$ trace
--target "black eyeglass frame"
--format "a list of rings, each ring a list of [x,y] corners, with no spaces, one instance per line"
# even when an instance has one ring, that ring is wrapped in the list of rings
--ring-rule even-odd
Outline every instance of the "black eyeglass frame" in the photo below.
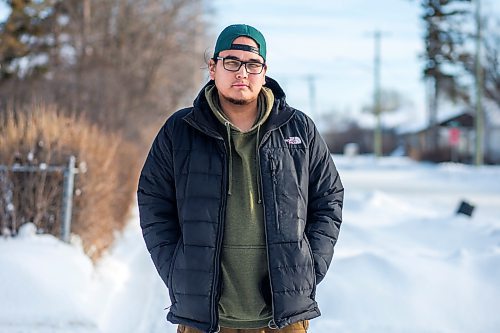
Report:
[[[223,57],[217,56],[216,59],[218,60],[222,60],[223,64],[223,68],[228,71],[234,72],[238,72],[244,64],[246,70],[248,74],[254,74],[256,75],[261,74],[266,65],[267,64],[255,61],[243,61],[236,58],[230,57]],[[226,68],[225,63],[226,59],[239,62],[240,64],[238,68],[234,70]],[[247,65],[248,64],[257,64],[262,65],[260,71],[257,73],[252,72],[248,70]]]

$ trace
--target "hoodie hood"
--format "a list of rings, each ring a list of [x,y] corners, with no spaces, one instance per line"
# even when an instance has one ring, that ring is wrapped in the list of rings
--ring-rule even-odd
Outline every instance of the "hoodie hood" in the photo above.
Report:
[[[210,80],[200,91],[193,103],[193,110],[186,115],[183,119],[195,127],[212,136],[219,138],[224,138],[225,129],[224,125],[220,123],[211,110],[205,95],[205,91],[206,87],[216,84],[214,80]],[[268,119],[262,126],[261,132],[266,132],[281,126],[289,120],[295,111],[287,105],[285,93],[277,82],[273,79],[267,76],[265,87],[270,88],[274,96],[274,104]]]

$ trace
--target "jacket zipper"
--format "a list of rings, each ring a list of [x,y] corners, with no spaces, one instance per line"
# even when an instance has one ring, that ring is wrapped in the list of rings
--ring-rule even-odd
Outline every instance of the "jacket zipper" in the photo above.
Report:
[[[267,215],[266,212],[266,207],[264,198],[263,194],[262,202],[264,213],[264,229],[266,241],[266,251],[268,271],[271,295],[272,320],[275,324],[275,315],[274,300],[274,296],[272,282],[270,265],[269,250],[269,243],[267,225],[265,216]],[[261,160],[259,157],[259,172],[261,180],[260,184],[261,188],[261,192],[264,193],[263,185],[262,170],[261,164]],[[258,154],[260,154],[260,147],[259,146],[259,150]],[[261,142],[261,143],[265,140],[262,140]],[[264,136],[263,139],[265,138]],[[270,322],[268,325],[269,326]]]
[[[210,332],[218,332],[218,311],[216,301],[217,297],[216,292],[219,288],[218,288],[220,283],[219,278],[220,260],[220,256],[222,244],[222,238],[223,228],[225,221],[225,214],[224,216],[226,201],[227,189],[227,171],[222,173],[226,175],[226,177],[223,177],[223,182],[221,191],[223,192],[222,198],[222,202],[219,210],[219,214],[220,218],[219,225],[217,230],[217,234],[214,265],[214,282],[212,285],[212,294],[211,305],[212,321],[210,329]],[[224,168],[227,169],[226,160],[226,146],[224,141],[222,140],[224,151],[223,155],[225,163],[224,164]]]
[[[214,264],[214,283],[212,284],[211,313],[211,320],[209,332],[219,332],[218,317],[218,313],[216,301],[216,292],[219,288],[220,281],[218,281],[219,277],[220,259],[220,255],[222,243],[222,238],[223,226],[225,222],[225,214],[224,216],[226,202],[227,188],[227,178],[228,176],[227,171],[222,173],[226,175],[223,178],[222,190],[223,192],[221,197],[222,202],[219,210],[220,222],[217,230],[217,234]],[[217,133],[209,129],[205,129],[201,127],[195,122],[185,119],[186,122],[203,133],[211,137],[221,141],[223,146],[224,168],[227,169],[226,146],[223,137]]]
[[[276,195],[276,183],[277,185],[276,169],[274,156],[270,153],[269,152],[270,168],[272,179],[272,188],[275,213],[275,222],[278,233],[280,231],[279,214]]]

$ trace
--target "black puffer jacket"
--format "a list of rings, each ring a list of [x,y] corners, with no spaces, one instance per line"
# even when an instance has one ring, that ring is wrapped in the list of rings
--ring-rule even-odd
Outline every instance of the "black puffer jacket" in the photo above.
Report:
[[[210,110],[202,90],[191,108],[180,110],[169,118],[154,140],[139,180],[138,197],[141,224],[144,238],[158,272],[168,288],[172,304],[167,317],[169,321],[195,327],[205,332],[215,332],[218,328],[218,302],[220,295],[220,267],[221,245],[223,235],[228,177],[228,159],[223,125],[215,118]],[[280,328],[300,320],[310,319],[321,315],[315,299],[316,285],[324,278],[332,258],[340,227],[343,198],[343,187],[326,145],[309,118],[286,104],[284,92],[274,80],[266,78],[267,86],[273,90],[275,101],[272,112],[260,131],[259,159],[262,188],[271,295],[274,325]]]

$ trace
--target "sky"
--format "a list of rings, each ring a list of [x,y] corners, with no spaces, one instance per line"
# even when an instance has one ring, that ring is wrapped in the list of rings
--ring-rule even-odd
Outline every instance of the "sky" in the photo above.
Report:
[[[2,1],[0,1],[0,22],[3,22],[8,16],[8,9],[6,4]]]
[[[322,316],[311,321],[310,331],[320,333],[384,333],[391,332],[420,333],[461,333],[500,332],[500,286],[500,184],[491,180],[500,178],[500,166],[477,167],[451,163],[433,164],[415,162],[403,157],[374,158],[370,156],[350,156],[332,155],[346,190],[341,229],[334,256],[327,275],[317,288],[316,297]],[[83,251],[78,238],[73,235],[71,244],[66,244],[49,235],[36,235],[32,224],[23,225],[17,237],[0,237],[0,333],[176,333],[176,326],[164,320],[170,304],[167,289],[159,277],[144,243],[136,205],[125,230],[117,235],[115,245],[94,265]],[[475,206],[472,217],[454,214],[461,199]]]
[[[310,113],[311,106],[307,76],[315,76],[316,98],[316,112],[321,113],[333,111],[349,113],[360,109],[362,105],[371,102],[373,86],[374,30],[379,29],[383,34],[381,45],[381,82],[384,87],[396,88],[405,94],[412,96],[416,103],[424,99],[418,57],[422,50],[422,43],[420,37],[419,7],[417,3],[401,0],[367,1],[270,1],[254,0],[252,5],[243,10],[238,3],[226,0],[216,0],[215,5],[216,11],[215,30],[223,29],[228,24],[242,22],[253,25],[263,32],[267,40],[269,70],[268,75],[277,79],[284,87],[291,105]]]
[[[211,23],[211,39],[206,41],[207,48],[211,53],[218,33],[227,25],[238,23],[250,24],[261,30],[267,41],[268,75],[278,80],[286,92],[289,104],[307,113],[317,120],[332,115],[344,117],[373,117],[361,114],[362,107],[371,103],[374,89],[374,30],[381,30],[381,87],[387,89],[395,89],[412,103],[403,117],[395,120],[400,123],[411,123],[424,120],[427,116],[424,84],[422,78],[423,27],[420,17],[422,11],[418,0],[381,0],[377,1],[357,0],[344,1],[296,0],[255,0],[245,4],[231,0],[216,0],[209,2],[214,14],[207,16]],[[500,13],[500,2],[495,0],[482,0],[482,13]],[[6,17],[5,5],[0,0],[0,21]],[[315,99],[310,98],[310,81],[315,85]]]
[[[240,2],[228,0],[215,0],[213,4],[215,11],[213,28],[215,38],[226,25],[237,23],[250,24],[262,31],[267,41],[268,63],[268,75],[276,79],[285,89],[289,104],[304,111],[319,120],[322,115],[353,116],[359,115],[361,108],[372,101],[374,86],[374,30],[381,30],[381,88],[398,90],[412,103],[411,109],[404,117],[396,120],[403,123],[426,119],[425,87],[422,80],[422,62],[420,58],[424,51],[423,37],[423,25],[420,18],[421,12],[420,1],[400,0],[381,0],[377,1],[355,0],[348,1],[292,0],[280,0],[274,1],[254,0],[251,5],[242,6]],[[483,13],[493,11],[500,13],[500,3],[493,0],[482,0]],[[308,76],[313,76],[316,89],[316,101],[311,105],[308,81]]]

